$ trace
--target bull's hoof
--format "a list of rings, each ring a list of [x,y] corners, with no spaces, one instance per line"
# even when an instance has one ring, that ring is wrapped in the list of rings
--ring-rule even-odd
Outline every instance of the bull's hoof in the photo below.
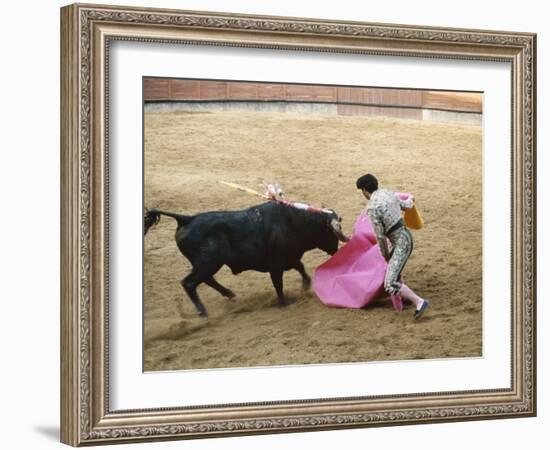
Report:
[[[195,305],[199,316],[207,318],[208,316],[207,311],[203,304],[201,303]]]
[[[304,291],[308,291],[311,287],[311,282],[310,280],[306,281],[304,280],[302,283],[302,288]]]
[[[291,304],[290,303],[286,298],[279,298],[278,305],[278,306],[282,308],[287,306]]]
[[[232,290],[228,289],[224,292],[223,296],[227,298],[232,298],[236,297],[236,295]]]

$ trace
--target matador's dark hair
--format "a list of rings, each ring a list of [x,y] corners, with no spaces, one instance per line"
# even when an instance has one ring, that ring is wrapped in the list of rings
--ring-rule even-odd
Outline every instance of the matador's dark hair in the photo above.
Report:
[[[378,189],[378,181],[374,175],[370,174],[366,174],[357,179],[356,184],[357,188],[360,189],[365,189],[370,193],[372,193]]]

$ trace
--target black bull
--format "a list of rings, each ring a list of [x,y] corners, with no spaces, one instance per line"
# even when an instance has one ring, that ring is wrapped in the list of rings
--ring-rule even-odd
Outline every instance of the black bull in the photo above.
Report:
[[[294,269],[301,273],[304,289],[310,286],[310,279],[300,259],[306,251],[317,248],[332,255],[338,250],[338,241],[346,241],[340,225],[341,220],[334,211],[318,212],[302,210],[272,201],[243,210],[233,211],[208,212],[191,216],[172,213],[153,209],[146,212],[144,219],[144,234],[159,220],[161,215],[172,217],[177,221],[176,242],[180,251],[192,264],[192,271],[180,282],[200,314],[206,316],[207,312],[196,291],[198,285],[204,282],[225,297],[234,297],[234,293],[215,280],[214,276],[223,265],[227,265],[235,275],[246,270],[253,270],[270,273],[271,279],[277,294],[280,305],[286,305],[287,301],[283,292],[283,271]]]

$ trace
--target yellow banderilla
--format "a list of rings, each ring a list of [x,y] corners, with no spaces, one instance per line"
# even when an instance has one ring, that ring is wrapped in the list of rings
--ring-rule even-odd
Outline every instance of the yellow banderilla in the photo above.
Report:
[[[271,198],[264,194],[262,194],[252,189],[247,188],[234,183],[222,181],[218,181],[222,184],[232,187],[236,189],[265,199]]]

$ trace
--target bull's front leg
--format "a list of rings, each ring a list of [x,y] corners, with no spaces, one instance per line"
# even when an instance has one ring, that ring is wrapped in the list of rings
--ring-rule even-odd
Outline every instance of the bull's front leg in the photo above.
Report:
[[[305,270],[305,268],[302,262],[298,261],[297,265],[294,267],[300,274],[302,278],[302,285],[304,290],[308,290],[310,288],[311,284],[311,279]]]
[[[289,303],[285,297],[283,291],[283,271],[277,271],[271,271],[270,274],[272,282],[277,293],[279,304],[281,306],[285,306],[289,304]]]

